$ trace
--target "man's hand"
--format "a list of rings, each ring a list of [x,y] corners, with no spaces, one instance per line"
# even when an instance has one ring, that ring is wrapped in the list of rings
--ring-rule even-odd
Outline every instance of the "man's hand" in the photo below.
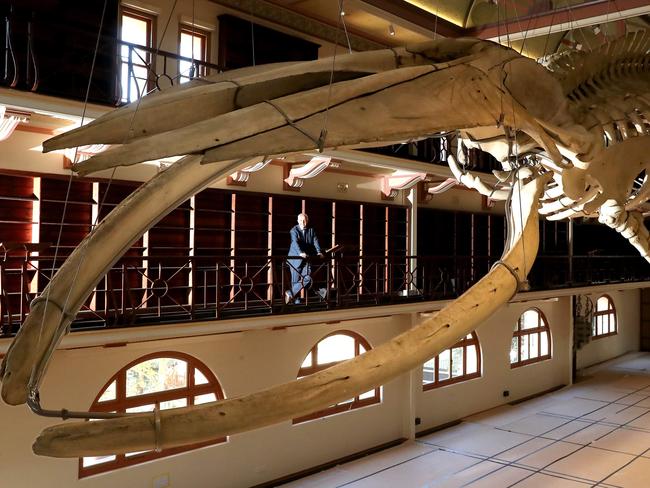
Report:
[[[303,252],[304,253],[300,253],[300,256],[303,258],[307,258],[307,254]]]

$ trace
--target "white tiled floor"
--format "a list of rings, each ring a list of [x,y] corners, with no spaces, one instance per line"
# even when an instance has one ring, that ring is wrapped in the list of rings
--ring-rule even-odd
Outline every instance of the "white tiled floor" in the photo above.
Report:
[[[460,424],[387,450],[302,479],[284,486],[296,488],[325,488],[330,487],[363,488],[453,487],[492,488],[512,487],[523,488],[618,488],[650,488],[650,354],[638,352],[589,371],[587,377],[576,385],[543,397],[513,406],[507,405],[466,418]]]

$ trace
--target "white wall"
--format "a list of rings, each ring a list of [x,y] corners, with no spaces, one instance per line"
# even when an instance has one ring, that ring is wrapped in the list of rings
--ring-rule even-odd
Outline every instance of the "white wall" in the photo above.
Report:
[[[427,391],[418,388],[416,416],[421,418],[422,423],[417,430],[424,430],[459,419],[465,416],[538,393],[559,385],[565,385],[570,382],[571,346],[570,340],[571,302],[570,297],[563,297],[553,301],[538,301],[508,304],[478,328],[476,332],[481,346],[482,374],[480,378]],[[537,308],[543,312],[549,323],[552,341],[552,359],[513,369],[510,368],[509,357],[513,328],[520,315],[529,308]],[[506,399],[503,395],[505,389],[511,393]]]
[[[631,351],[638,351],[640,343],[640,290],[631,290],[626,292],[618,291],[607,292],[608,296],[613,300],[616,311],[617,327],[618,331],[616,335],[601,338],[593,339],[577,352],[577,368],[581,369],[621,355]],[[590,297],[595,305],[600,294],[591,294]]]

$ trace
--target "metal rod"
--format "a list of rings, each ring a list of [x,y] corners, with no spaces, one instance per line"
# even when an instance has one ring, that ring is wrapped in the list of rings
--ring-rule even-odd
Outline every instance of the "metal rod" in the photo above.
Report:
[[[71,419],[109,419],[129,416],[134,414],[107,412],[87,412],[71,411],[67,409],[54,410],[50,409],[43,409],[40,404],[40,396],[38,390],[31,390],[27,400],[27,404],[32,412],[40,416],[52,418],[60,418],[64,420]]]

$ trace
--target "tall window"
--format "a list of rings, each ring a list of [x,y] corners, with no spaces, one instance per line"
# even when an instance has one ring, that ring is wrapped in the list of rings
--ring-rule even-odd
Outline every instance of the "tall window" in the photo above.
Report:
[[[152,81],[150,76],[153,57],[150,52],[135,47],[134,45],[152,48],[154,44],[155,17],[133,9],[123,8],[121,14],[120,40],[123,41],[120,48],[121,74],[121,101],[130,102],[147,93],[152,87]]]
[[[551,339],[549,326],[542,312],[536,309],[529,309],[523,313],[515,324],[510,353],[510,362],[512,368],[518,367],[551,358],[550,338]]]
[[[596,303],[596,308],[593,315],[592,330],[592,334],[593,338],[597,338],[609,336],[617,334],[616,311],[612,300],[608,295],[604,295],[599,297]]]
[[[210,32],[191,26],[180,25],[179,55],[193,60],[207,62],[209,59]],[[203,66],[201,66],[194,62],[186,61],[179,61],[179,75],[180,83],[185,83],[196,77],[204,76],[208,74],[207,69]]]
[[[124,412],[129,413],[153,411],[156,406],[161,410],[202,404],[223,399],[224,395],[218,381],[209,368],[193,357],[179,352],[163,352],[144,356],[129,364],[112,377],[97,396],[89,411],[106,412]],[[79,465],[79,478],[155,459],[207,445],[224,442],[226,438],[220,438],[211,441],[183,447],[165,449],[158,453],[151,451],[136,452],[124,454],[81,458]]]
[[[339,331],[325,337],[316,344],[307,355],[298,373],[298,378],[319,372],[341,362],[359,355],[371,349],[369,343],[360,335],[350,331]],[[320,411],[295,419],[294,424],[323,417],[373,404],[381,403],[381,387],[374,389]]]
[[[480,347],[478,339],[475,332],[472,332],[458,342],[450,348],[444,351],[437,356],[424,363],[423,370],[423,390],[427,390],[471,379],[480,377]]]

